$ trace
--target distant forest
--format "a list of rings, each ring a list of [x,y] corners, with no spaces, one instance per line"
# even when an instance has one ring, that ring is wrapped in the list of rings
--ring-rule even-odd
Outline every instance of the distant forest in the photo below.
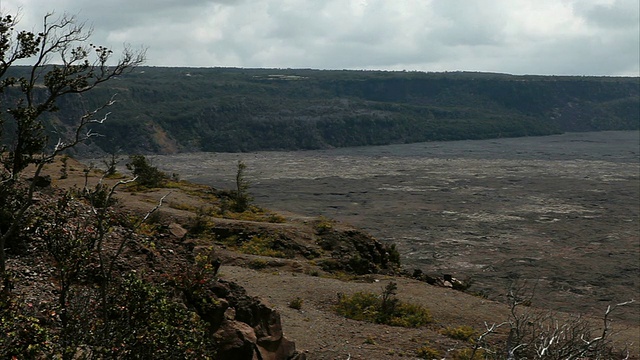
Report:
[[[433,141],[545,135],[577,131],[640,130],[640,79],[627,77],[585,77],[517,76],[489,73],[455,72],[442,73],[289,69],[179,68],[141,67],[81,97],[68,97],[58,104],[60,110],[45,121],[52,140],[57,140],[56,132],[67,132],[82,111],[94,108],[116,93],[117,103],[109,109],[108,121],[93,130],[105,136],[94,139],[91,145],[107,152],[142,153],[167,153],[187,151],[239,152],[265,150],[294,150]],[[7,124],[3,141],[10,141],[12,124]],[[2,102],[13,100],[10,90],[0,96]]]

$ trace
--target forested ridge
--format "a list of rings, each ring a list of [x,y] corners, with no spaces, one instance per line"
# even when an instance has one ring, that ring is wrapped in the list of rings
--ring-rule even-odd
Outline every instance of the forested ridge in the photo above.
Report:
[[[186,68],[141,67],[82,97],[68,97],[48,120],[50,131],[62,131],[67,119],[108,99],[115,93],[117,103],[107,121],[98,131],[104,135],[92,142],[106,151],[169,153],[183,151],[223,151],[292,150],[432,141],[545,135],[571,131],[633,130],[640,128],[640,83],[637,77],[593,77],[515,76],[502,74],[461,72],[442,73],[289,69]]]

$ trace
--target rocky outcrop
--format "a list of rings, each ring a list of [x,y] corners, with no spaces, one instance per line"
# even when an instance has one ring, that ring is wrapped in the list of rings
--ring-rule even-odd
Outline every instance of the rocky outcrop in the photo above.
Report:
[[[379,273],[394,273],[399,269],[400,265],[399,254],[394,245],[388,245],[382,243],[370,235],[362,231],[354,229],[345,229],[325,228],[317,232],[318,238],[317,244],[325,251],[330,252],[332,258],[319,262],[325,271],[344,271],[360,275]]]
[[[218,350],[218,360],[306,360],[305,354],[296,351],[294,343],[284,337],[279,313],[275,310],[268,307],[256,298],[248,296],[243,288],[232,282],[220,280],[199,289],[183,289],[189,306],[193,306],[203,319],[209,323],[214,336],[213,340]]]

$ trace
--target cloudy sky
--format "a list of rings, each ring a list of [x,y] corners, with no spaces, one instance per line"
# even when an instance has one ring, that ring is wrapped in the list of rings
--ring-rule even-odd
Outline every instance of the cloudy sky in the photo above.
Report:
[[[37,30],[46,11],[75,14],[94,28],[93,43],[119,49],[124,43],[148,48],[148,65],[161,66],[211,67],[218,66],[245,67],[446,71],[484,71],[518,74],[568,75],[640,75],[640,0],[94,0],[0,0],[1,12],[15,14],[20,7],[20,28]]]

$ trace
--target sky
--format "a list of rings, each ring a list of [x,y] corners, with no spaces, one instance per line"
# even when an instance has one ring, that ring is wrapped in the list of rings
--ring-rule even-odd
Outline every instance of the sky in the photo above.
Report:
[[[42,18],[47,12],[75,15],[93,28],[92,43],[106,46],[116,51],[125,45],[147,48],[147,66],[340,69],[428,71],[476,71],[514,74],[640,76],[640,0],[94,0],[0,0],[2,14],[20,14],[19,29],[41,30]]]

